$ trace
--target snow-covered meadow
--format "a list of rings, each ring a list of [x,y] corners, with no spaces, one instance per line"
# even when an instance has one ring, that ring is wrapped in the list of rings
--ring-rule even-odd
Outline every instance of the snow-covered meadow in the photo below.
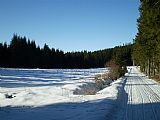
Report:
[[[113,101],[117,98],[118,89],[122,84],[116,84],[122,82],[119,80],[114,83],[110,86],[100,91],[95,95],[76,95],[72,93],[77,89],[82,89],[84,85],[94,84],[94,79],[95,75],[104,73],[108,70],[106,68],[88,69],[22,69],[0,68],[0,117],[3,120],[11,120],[11,119],[15,120],[22,119],[26,120],[30,119],[30,120],[34,119],[43,120],[60,120],[69,119],[74,120],[79,119],[88,120],[92,119],[93,120],[98,120],[106,117],[107,113],[109,113],[114,103]]]

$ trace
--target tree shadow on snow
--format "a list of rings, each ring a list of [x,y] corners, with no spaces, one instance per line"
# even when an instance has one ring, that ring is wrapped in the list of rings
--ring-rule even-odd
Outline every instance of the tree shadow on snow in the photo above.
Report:
[[[81,79],[86,79],[83,77],[75,76],[65,75],[61,73],[61,74],[55,73],[51,73],[47,74],[45,70],[44,73],[40,73],[44,71],[41,70],[42,71],[38,71],[38,70],[33,72],[29,71],[26,70],[25,72],[20,70],[12,71],[7,73],[6,70],[5,71],[1,73],[0,78],[0,87],[10,88],[23,87],[32,87],[49,86],[59,86],[67,84],[71,84],[70,83],[71,80],[78,81]]]
[[[0,75],[0,87],[10,88],[23,87],[33,87],[48,86],[54,86],[61,85],[70,84],[69,81],[67,80],[64,79],[66,78],[60,79],[62,78],[56,79],[58,78],[49,78],[51,79],[45,78],[40,78],[36,77],[38,78],[23,76],[24,77],[14,76],[9,76],[1,77]],[[64,81],[68,81],[68,82],[63,83]]]
[[[39,107],[1,107],[0,110],[0,118],[3,120],[105,120],[106,118],[107,113],[111,112],[110,111],[110,108],[114,106],[114,103],[112,99],[98,99],[100,100],[93,101],[89,101],[77,103],[72,102],[70,103],[61,103],[49,105],[47,105]],[[80,99],[82,99],[81,97]]]

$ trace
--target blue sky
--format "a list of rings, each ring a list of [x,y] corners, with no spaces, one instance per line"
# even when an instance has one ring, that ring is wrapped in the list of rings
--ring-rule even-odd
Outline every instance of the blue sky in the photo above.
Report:
[[[42,47],[46,43],[52,48],[58,48],[65,51],[78,51],[85,50],[92,51],[102,49],[109,48],[126,43],[131,42],[135,36],[137,32],[137,25],[136,21],[139,16],[138,7],[139,9],[139,0],[0,0],[0,42],[6,42],[9,44],[14,33],[16,33],[21,36],[25,36],[36,41],[36,43]]]

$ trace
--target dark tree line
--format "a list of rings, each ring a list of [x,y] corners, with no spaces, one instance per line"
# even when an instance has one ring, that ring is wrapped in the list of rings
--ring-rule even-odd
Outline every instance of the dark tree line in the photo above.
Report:
[[[138,33],[135,39],[134,44],[134,51],[133,53],[136,64],[141,66],[141,70],[145,72],[147,75],[151,77],[156,75],[160,77],[160,0],[140,0],[141,2],[140,9],[139,7],[140,15],[140,16],[138,20]]]
[[[4,67],[23,68],[91,68],[104,67],[106,63],[112,59],[114,59],[120,66],[127,65],[132,65],[131,53],[132,51],[132,45],[130,44],[113,48],[106,49],[92,52],[85,51],[77,52],[69,52],[65,53],[61,50],[52,48],[52,50],[46,43],[43,48],[38,47],[35,42],[30,40],[25,37],[21,37],[17,35],[14,35],[9,45],[5,43],[0,43],[0,67]]]
[[[110,69],[110,71],[107,75],[108,78],[114,80],[115,80],[121,77],[122,76],[124,76],[127,71],[127,66],[129,66],[133,65],[132,58],[132,45],[130,44],[131,45],[119,46],[114,48],[112,55],[112,59],[109,61],[107,61],[106,66],[107,67],[111,68]]]

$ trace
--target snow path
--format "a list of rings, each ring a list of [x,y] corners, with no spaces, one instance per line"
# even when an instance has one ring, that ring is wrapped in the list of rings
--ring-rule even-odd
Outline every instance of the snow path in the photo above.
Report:
[[[136,67],[130,67],[129,70],[130,72],[125,76],[122,89],[119,92],[119,98],[117,101],[117,108],[113,111],[117,114],[112,114],[112,119],[115,120],[160,120],[160,84],[146,77],[141,73],[140,73]]]

